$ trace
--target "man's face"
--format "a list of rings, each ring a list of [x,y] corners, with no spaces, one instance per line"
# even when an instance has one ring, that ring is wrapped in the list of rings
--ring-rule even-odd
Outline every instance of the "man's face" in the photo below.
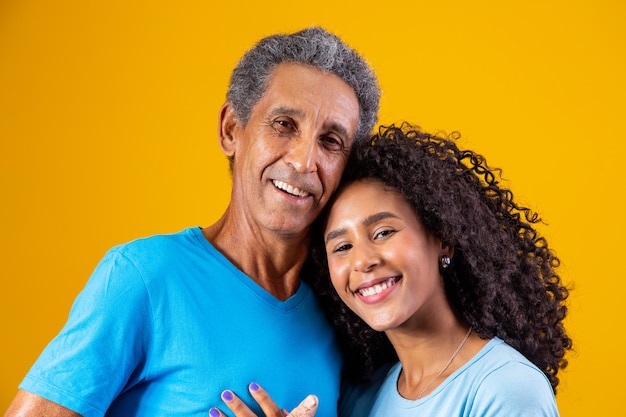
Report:
[[[317,68],[291,63],[284,63],[277,66],[271,76],[264,95],[253,108],[248,122],[245,127],[236,119],[231,137],[231,148],[224,151],[234,157],[232,206],[237,214],[237,218],[246,222],[253,230],[262,229],[286,235],[297,235],[306,232],[336,189],[353,143],[359,120],[359,104],[353,89],[336,75],[324,73]]]

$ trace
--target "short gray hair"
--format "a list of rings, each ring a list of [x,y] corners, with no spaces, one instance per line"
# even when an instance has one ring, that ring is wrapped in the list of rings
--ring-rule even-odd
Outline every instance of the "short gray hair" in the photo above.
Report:
[[[376,76],[364,58],[335,35],[319,27],[310,27],[292,34],[275,34],[262,39],[241,58],[232,73],[227,93],[227,99],[231,104],[237,116],[246,125],[253,108],[263,95],[266,89],[268,80],[272,72],[277,65],[284,62],[291,62],[316,67],[326,73],[333,73],[353,88],[359,103],[359,121],[355,140],[360,140],[371,135],[374,126],[377,120],[380,96],[380,90]]]

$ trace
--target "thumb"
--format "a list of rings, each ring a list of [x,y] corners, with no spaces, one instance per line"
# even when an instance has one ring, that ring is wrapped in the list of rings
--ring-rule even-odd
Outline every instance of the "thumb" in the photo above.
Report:
[[[318,398],[314,395],[308,395],[300,404],[289,413],[287,417],[313,417],[317,411],[318,405]]]

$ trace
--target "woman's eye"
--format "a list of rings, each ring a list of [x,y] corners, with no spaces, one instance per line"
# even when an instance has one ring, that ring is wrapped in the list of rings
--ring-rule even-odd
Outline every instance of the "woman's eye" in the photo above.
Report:
[[[349,244],[343,244],[334,249],[334,252],[342,252],[348,250],[353,246]]]
[[[392,229],[387,229],[377,232],[375,235],[375,239],[381,239],[390,235],[394,233],[396,231]]]

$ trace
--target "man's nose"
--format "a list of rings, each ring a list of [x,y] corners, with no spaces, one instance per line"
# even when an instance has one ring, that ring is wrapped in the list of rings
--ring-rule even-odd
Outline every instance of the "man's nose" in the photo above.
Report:
[[[296,172],[305,173],[315,172],[317,169],[317,141],[312,136],[308,135],[309,136],[299,136],[291,139],[289,143],[290,148],[285,159],[287,163],[293,167]]]

